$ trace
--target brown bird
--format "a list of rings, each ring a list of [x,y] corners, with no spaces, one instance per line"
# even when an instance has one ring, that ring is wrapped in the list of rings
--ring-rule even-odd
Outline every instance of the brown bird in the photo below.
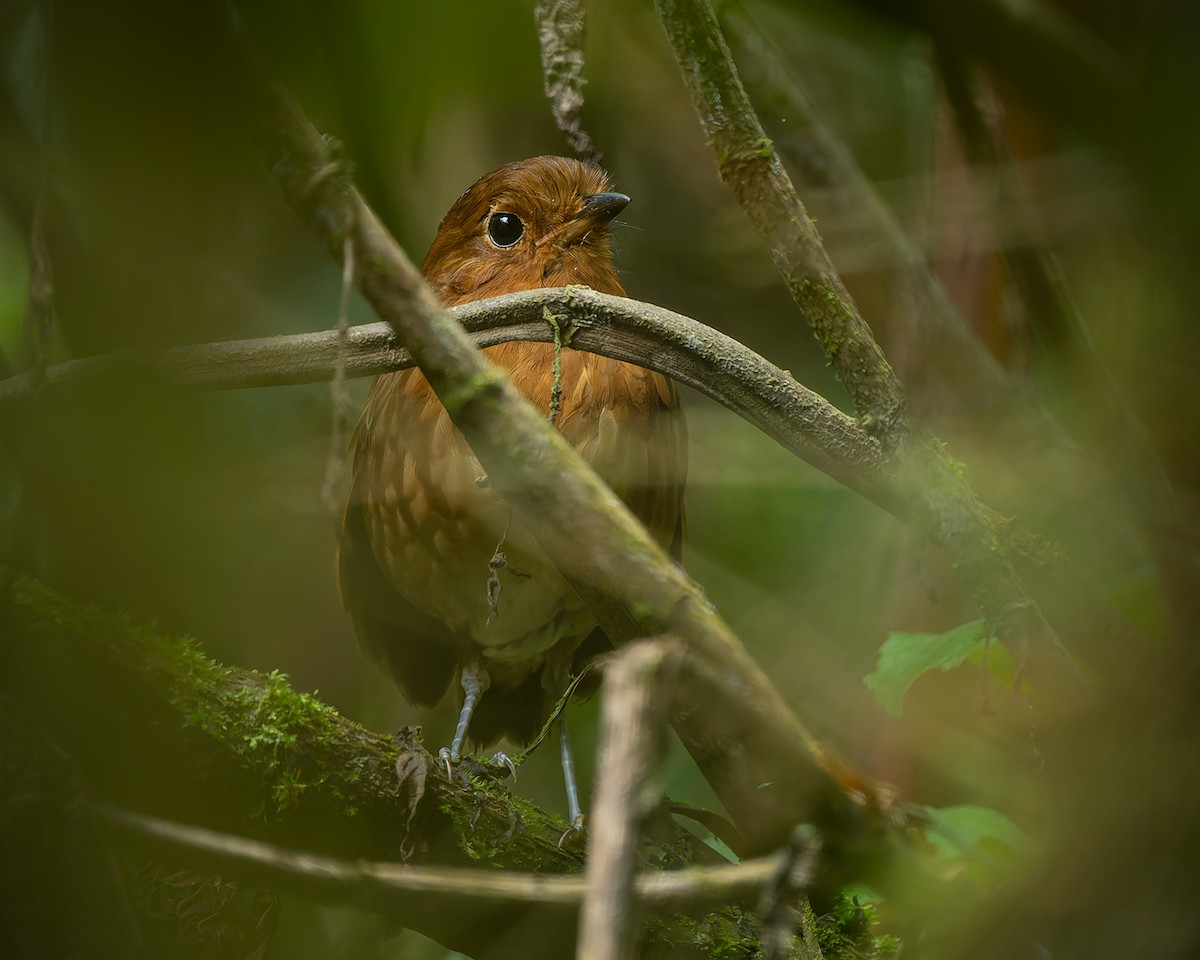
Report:
[[[457,762],[467,734],[482,747],[503,736],[524,745],[538,733],[574,671],[608,644],[580,600],[539,548],[532,532],[486,484],[485,473],[419,370],[382,374],[375,382],[353,438],[353,485],[344,516],[339,553],[339,586],[361,645],[416,705],[434,706],[456,675],[464,695],[458,725],[446,758]],[[628,203],[599,168],[561,157],[540,157],[505,165],[481,178],[459,197],[444,217],[421,270],[444,305],[451,306],[520,290],[581,284],[609,294],[624,295],[613,264],[608,224]],[[664,546],[681,557],[687,437],[673,382],[639,366],[564,347],[555,425]],[[486,349],[489,360],[506,369],[514,384],[549,417],[555,384],[554,349],[549,343],[510,342]],[[565,724],[559,731],[570,818],[576,829],[582,823]]]

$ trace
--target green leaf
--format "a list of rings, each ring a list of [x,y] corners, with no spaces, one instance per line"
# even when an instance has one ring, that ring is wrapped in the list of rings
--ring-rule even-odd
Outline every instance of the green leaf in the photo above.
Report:
[[[1033,840],[1005,815],[991,808],[965,805],[940,808],[925,807],[933,826],[925,833],[939,858],[949,860],[963,858],[1011,859],[1030,855],[1035,849]]]
[[[921,633],[891,633],[882,645],[876,670],[863,679],[882,705],[894,716],[901,716],[904,699],[910,687],[921,675],[935,668],[946,671],[960,665],[985,644],[983,621],[977,620],[962,625],[940,635]]]

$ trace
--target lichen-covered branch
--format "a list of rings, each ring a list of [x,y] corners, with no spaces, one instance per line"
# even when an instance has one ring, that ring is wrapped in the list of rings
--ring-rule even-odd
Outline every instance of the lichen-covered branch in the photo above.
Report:
[[[991,410],[1010,404],[1014,391],[1004,371],[963,320],[905,229],[845,146],[818,115],[796,77],[785,69],[780,51],[757,23],[738,4],[722,8],[721,17],[748,90],[764,116],[786,117],[786,129],[775,143],[798,187],[808,197],[817,192],[837,198],[832,210],[817,211],[823,221],[856,222],[855,247],[869,249],[873,264],[895,273],[892,313],[923,358],[922,365],[936,371],[939,385],[950,384],[968,409]]]
[[[824,249],[816,229],[762,127],[745,92],[708,0],[656,0],[656,6],[720,173],[767,244],[772,257],[789,290],[865,423],[890,449],[906,429],[904,395],[902,387]]]
[[[709,0],[656,0],[656,7],[722,175],[769,246],[776,265],[854,401],[865,425],[877,435],[897,467],[897,480],[932,536],[947,547],[987,621],[1030,679],[1071,700],[1086,693],[1082,677],[1014,565],[1000,537],[996,518],[977,500],[943,445],[928,432],[913,430],[905,414],[903,389],[825,252],[818,234],[766,135],[743,88]]]
[[[74,604],[35,580],[0,569],[0,681],[6,693],[43,721],[60,743],[78,757],[92,783],[111,802],[170,818],[225,827],[256,837],[336,855],[361,855],[370,849],[379,858],[460,865],[472,863],[480,853],[514,867],[576,871],[583,863],[578,853],[557,847],[564,824],[527,806],[513,807],[502,788],[474,790],[437,776],[423,748],[411,735],[395,739],[365,730],[310,695],[295,691],[281,673],[268,675],[227,667],[207,658],[194,642],[161,635],[121,616]],[[213,819],[213,797],[222,797],[220,818]],[[513,832],[513,814],[520,814],[522,830]],[[398,779],[398,762],[412,775]],[[114,706],[93,717],[98,704]]]

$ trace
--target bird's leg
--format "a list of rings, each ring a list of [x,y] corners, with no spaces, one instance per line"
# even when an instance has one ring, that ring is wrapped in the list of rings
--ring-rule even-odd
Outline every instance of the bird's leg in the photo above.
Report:
[[[487,671],[479,661],[473,661],[462,669],[460,681],[464,691],[464,700],[450,749],[442,748],[439,752],[439,757],[446,765],[448,777],[450,764],[458,762],[472,716],[480,698],[490,685],[490,677]]]
[[[572,826],[560,837],[559,846],[571,835],[579,835],[583,834],[584,816],[581,807],[573,755],[565,715],[561,715],[556,722],[560,746],[560,755],[568,808],[568,820]]]

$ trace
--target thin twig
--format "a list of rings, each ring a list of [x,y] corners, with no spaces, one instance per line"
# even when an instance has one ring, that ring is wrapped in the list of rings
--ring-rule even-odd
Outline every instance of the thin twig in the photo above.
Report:
[[[47,70],[43,78],[41,110],[42,139],[37,156],[38,182],[31,215],[28,246],[30,272],[25,311],[24,332],[31,372],[35,380],[43,380],[47,356],[53,332],[55,291],[53,266],[46,237],[46,219],[50,193],[48,143],[52,140],[55,94],[54,86],[55,70]],[[54,6],[50,4],[45,10],[45,42],[53,50],[56,30]]]
[[[381,912],[394,908],[408,908],[428,897],[443,900],[442,911],[450,912],[455,901],[472,906],[535,904],[577,909],[588,893],[588,881],[580,876],[549,875],[508,870],[408,866],[398,863],[342,859],[289,849],[269,843],[140,814],[102,803],[93,806],[98,817],[124,832],[199,857],[197,861],[212,868],[234,872],[254,882],[277,884],[298,893]],[[699,914],[723,905],[757,903],[786,860],[786,851],[735,864],[691,867],[669,872],[639,874],[634,880],[634,895],[639,903],[665,911]]]
[[[28,246],[30,270],[24,321],[24,333],[33,383],[45,380],[46,360],[53,331],[54,287],[53,268],[46,239],[46,207],[48,200],[48,185],[45,156],[42,156],[38,191],[34,201]]]
[[[646,816],[658,803],[648,790],[648,781],[663,749],[668,710],[673,697],[662,677],[672,662],[678,665],[683,647],[668,640],[640,641],[622,649],[605,668],[597,780],[590,823],[587,874],[588,892],[582,905],[577,960],[622,960],[630,955],[638,927],[632,910],[639,831]]]

